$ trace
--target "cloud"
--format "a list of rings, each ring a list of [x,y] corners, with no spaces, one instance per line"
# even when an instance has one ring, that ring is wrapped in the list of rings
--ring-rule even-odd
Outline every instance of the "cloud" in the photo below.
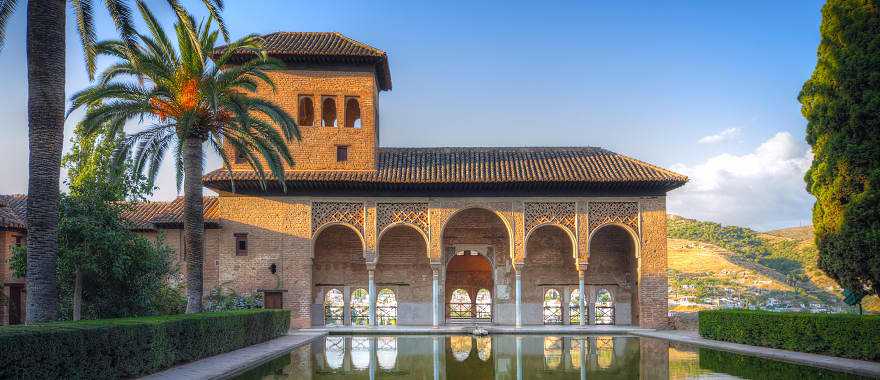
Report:
[[[741,131],[739,128],[728,128],[716,134],[705,136],[699,139],[698,142],[700,144],[715,144],[728,141],[738,137]]]
[[[690,177],[689,184],[669,194],[669,212],[679,215],[726,224],[746,226],[761,230],[791,226],[809,222],[813,198],[805,189],[803,177],[812,160],[811,152],[805,144],[795,140],[788,132],[781,132],[762,143],[752,152],[744,155],[722,154],[695,165],[675,164],[672,169]]]

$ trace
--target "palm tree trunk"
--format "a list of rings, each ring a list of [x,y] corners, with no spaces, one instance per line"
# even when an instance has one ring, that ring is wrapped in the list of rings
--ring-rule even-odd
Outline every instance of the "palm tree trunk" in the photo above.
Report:
[[[62,152],[65,98],[65,0],[60,0],[27,1],[28,122],[29,130],[29,177],[27,211],[27,272],[26,279],[27,297],[26,318],[28,324],[55,320],[57,315],[57,300],[56,267],[58,248],[59,190],[60,163]]]
[[[189,137],[183,142],[184,182],[184,201],[185,205],[184,214],[185,249],[187,268],[187,313],[196,313],[202,311],[203,282],[203,275],[204,223],[202,185],[203,157],[202,139],[195,137]]]

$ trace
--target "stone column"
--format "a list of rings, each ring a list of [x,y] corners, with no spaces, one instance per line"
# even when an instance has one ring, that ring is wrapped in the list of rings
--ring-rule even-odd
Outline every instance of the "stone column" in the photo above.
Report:
[[[585,284],[584,271],[580,270],[578,272],[579,299],[578,308],[580,317],[579,320],[579,326],[586,326],[586,321],[588,317],[585,313],[585,309],[584,305],[586,301],[585,288]]]
[[[376,302],[377,298],[375,282],[374,277],[375,268],[375,264],[371,264],[373,265],[368,265],[368,281],[369,303],[369,326],[375,326],[377,322],[376,317]]]
[[[432,325],[435,329],[439,327],[440,314],[439,285],[439,278],[440,264],[432,264]]]
[[[581,380],[587,380],[587,356],[586,352],[589,348],[586,340],[582,338],[578,338],[579,345],[580,349],[579,351],[580,371],[580,376]]]
[[[518,265],[515,265],[515,325],[517,328],[522,326],[522,280],[521,276],[522,270],[522,264]]]
[[[440,372],[441,368],[440,355],[440,342],[438,336],[432,337],[433,351],[433,380],[440,380]]]
[[[516,336],[516,380],[523,380],[523,369],[524,363],[523,363],[522,340],[522,336]]]

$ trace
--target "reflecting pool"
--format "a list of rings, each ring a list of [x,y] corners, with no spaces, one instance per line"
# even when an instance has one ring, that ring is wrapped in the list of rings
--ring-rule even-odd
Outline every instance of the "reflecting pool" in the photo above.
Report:
[[[861,379],[855,376],[809,367],[677,344],[661,340],[626,336],[581,336],[495,335],[484,337],[461,336],[327,336],[242,375],[238,379],[486,379],[768,379]]]

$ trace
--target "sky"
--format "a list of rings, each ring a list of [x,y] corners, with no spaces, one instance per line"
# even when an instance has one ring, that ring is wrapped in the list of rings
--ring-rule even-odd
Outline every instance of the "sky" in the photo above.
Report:
[[[813,199],[805,190],[803,176],[811,161],[797,95],[815,65],[822,2],[818,0],[737,1],[665,0],[616,2],[592,1],[521,2],[513,1],[346,1],[227,0],[224,16],[233,37],[278,31],[336,31],[388,52],[394,88],[380,95],[380,146],[599,146],[689,175],[690,183],[668,194],[668,211],[673,214],[763,230],[809,224]],[[25,36],[25,2],[21,2],[8,27],[6,44],[0,55],[0,90],[5,95],[0,105],[0,153],[0,194],[27,192],[27,102]],[[89,85],[72,17],[68,15],[66,88],[68,95]],[[177,195],[172,160],[166,160],[153,199],[168,200]],[[170,27],[174,17],[163,0],[146,0],[160,19]],[[114,38],[114,28],[97,2],[99,38]],[[64,138],[68,141],[81,112],[68,117]],[[206,15],[199,1],[183,1],[199,17]],[[206,171],[220,167],[217,157],[207,157]]]

